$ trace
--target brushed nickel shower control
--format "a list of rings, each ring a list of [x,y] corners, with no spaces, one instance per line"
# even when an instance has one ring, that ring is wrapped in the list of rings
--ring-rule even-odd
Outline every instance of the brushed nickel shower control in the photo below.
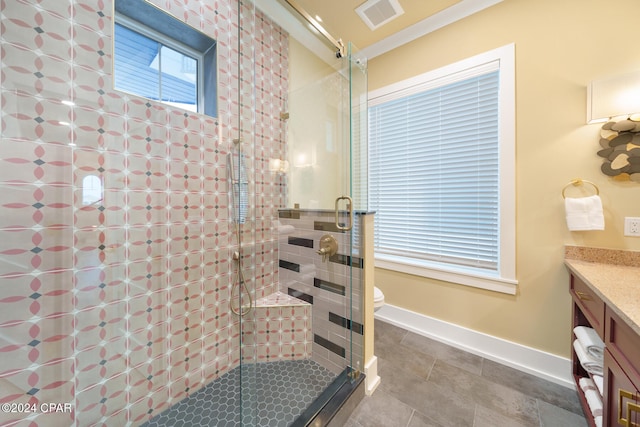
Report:
[[[322,256],[322,261],[326,262],[329,257],[337,253],[338,247],[338,241],[332,236],[327,234],[322,236],[320,240],[320,249],[316,252]]]

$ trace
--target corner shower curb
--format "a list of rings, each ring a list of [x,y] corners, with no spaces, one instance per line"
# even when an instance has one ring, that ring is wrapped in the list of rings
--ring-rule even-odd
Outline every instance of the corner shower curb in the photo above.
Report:
[[[365,392],[365,375],[361,374],[354,380],[350,379],[351,368],[346,368],[325,390],[321,396],[301,415],[289,427],[342,427],[360,401],[364,398]]]
[[[342,427],[344,426],[354,410],[365,396],[365,375],[361,374],[359,378],[352,383],[348,383],[344,385],[328,405],[325,406],[328,412],[332,413],[332,417],[327,417],[328,421],[326,424],[315,424],[315,419],[313,424],[309,424],[314,426],[319,425],[325,425],[328,427]],[[336,402],[335,409],[332,410],[329,406],[332,405],[334,398]]]

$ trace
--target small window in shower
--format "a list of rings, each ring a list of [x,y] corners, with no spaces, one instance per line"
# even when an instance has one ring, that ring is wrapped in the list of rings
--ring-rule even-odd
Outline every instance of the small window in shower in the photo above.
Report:
[[[216,41],[143,0],[117,0],[114,30],[114,85],[115,89],[158,101],[190,111],[216,116]]]

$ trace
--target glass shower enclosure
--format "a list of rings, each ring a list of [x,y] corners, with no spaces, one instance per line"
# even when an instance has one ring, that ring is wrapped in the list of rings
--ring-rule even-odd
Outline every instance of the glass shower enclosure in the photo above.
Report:
[[[60,412],[14,411],[0,413],[0,425],[74,426],[123,426],[230,425],[257,426],[322,425],[335,397],[362,379],[363,349],[361,210],[366,209],[366,61],[351,44],[328,40],[290,0],[63,0],[0,2],[1,45],[0,222],[0,404],[29,409],[59,403]],[[150,42],[153,30],[133,34],[115,24],[129,25],[132,18],[180,39],[200,45],[204,70],[175,48]],[[201,107],[196,105],[197,89],[184,98],[174,96],[177,87],[191,87],[199,74],[207,74],[201,85],[209,95]],[[116,54],[113,41],[123,34],[144,42],[144,48],[129,42]],[[126,84],[117,81],[131,64]]]
[[[249,167],[251,180],[248,185],[249,214],[240,231],[241,269],[248,271],[252,281],[246,299],[239,298],[238,305],[252,297],[253,309],[239,318],[241,359],[242,425],[323,425],[327,416],[321,413],[342,388],[360,379],[362,364],[362,260],[360,256],[358,210],[366,206],[366,61],[350,43],[343,44],[312,25],[318,23],[293,1],[265,1],[239,2],[239,80],[237,168]],[[273,278],[264,279],[261,268],[269,252],[273,263],[278,265]]]

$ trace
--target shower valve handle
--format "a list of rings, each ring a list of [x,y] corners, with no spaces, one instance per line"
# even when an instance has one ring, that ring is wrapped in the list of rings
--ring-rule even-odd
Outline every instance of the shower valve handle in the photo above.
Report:
[[[322,256],[322,262],[326,262],[328,256],[330,256],[328,252],[325,248],[323,248],[319,250],[318,249],[317,253]]]
[[[338,248],[338,244],[336,239],[332,236],[327,234],[323,236],[320,240],[320,249],[316,252],[322,256],[322,262],[326,262],[329,257],[337,253]]]

